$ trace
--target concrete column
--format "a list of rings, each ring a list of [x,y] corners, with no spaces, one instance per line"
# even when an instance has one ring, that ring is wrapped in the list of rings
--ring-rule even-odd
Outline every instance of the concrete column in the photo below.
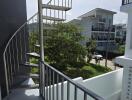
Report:
[[[116,63],[118,63],[118,64],[123,66],[124,68],[123,75],[122,90],[121,100],[132,100],[132,4],[129,4],[121,6],[121,11],[127,13],[128,15],[127,31],[126,40],[125,55],[121,57],[117,57],[116,59]]]
[[[127,28],[127,32],[126,43],[125,56],[125,57],[130,58],[132,59],[132,12],[129,12],[128,15],[128,19]]]

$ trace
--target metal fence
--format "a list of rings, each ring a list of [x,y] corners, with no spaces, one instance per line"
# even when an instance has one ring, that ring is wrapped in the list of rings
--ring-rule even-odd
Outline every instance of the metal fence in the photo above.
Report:
[[[46,100],[104,100],[104,99],[93,92],[87,89],[82,85],[77,83],[78,82],[75,82],[71,79],[62,73],[51,66],[43,62],[40,63],[44,65],[43,72],[43,74],[41,74],[41,78],[42,78],[40,86],[40,90],[41,89],[43,94],[42,95],[43,99]]]

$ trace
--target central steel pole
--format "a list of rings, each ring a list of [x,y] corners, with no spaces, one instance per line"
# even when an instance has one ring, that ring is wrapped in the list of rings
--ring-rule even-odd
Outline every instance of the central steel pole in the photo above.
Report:
[[[38,0],[38,10],[39,24],[39,34],[40,48],[40,88],[39,86],[40,90],[40,96],[45,96],[45,84],[44,86],[45,80],[44,82],[45,79],[45,75],[44,77],[45,73],[44,75],[45,71],[44,64],[41,63],[42,60],[44,63],[44,43],[43,30],[43,13],[42,4],[42,0]]]

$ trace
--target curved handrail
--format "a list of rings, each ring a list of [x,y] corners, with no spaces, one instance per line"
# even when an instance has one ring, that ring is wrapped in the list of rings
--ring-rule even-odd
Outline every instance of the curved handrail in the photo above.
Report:
[[[11,41],[16,35],[27,23],[28,22],[31,20],[32,20],[32,17],[33,18],[39,13],[35,13],[30,19],[26,20],[28,21],[24,23],[12,36],[9,40],[6,46],[3,54],[5,54],[6,51]]]
[[[51,0],[47,3],[47,5],[51,3],[53,1]]]
[[[15,36],[27,23],[28,22],[34,17],[38,14],[38,12],[36,13],[23,24],[12,36],[9,40],[6,46],[3,54],[5,54],[6,51],[11,41]],[[47,5],[51,3],[53,1],[51,0],[47,3]]]

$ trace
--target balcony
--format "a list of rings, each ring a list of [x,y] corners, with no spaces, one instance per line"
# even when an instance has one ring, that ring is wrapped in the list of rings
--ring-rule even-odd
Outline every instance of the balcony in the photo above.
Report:
[[[73,81],[77,83],[82,85],[83,86],[87,89],[98,95],[106,100],[120,100],[122,87],[122,83],[123,69],[120,69],[118,70],[104,74],[99,76],[84,80],[80,77],[73,79]],[[39,97],[39,89],[14,89],[8,98],[3,99],[5,100],[9,100],[7,99],[14,100],[41,100],[43,99]],[[83,90],[82,92],[78,87],[75,92],[75,87],[74,85],[70,83],[69,86],[70,84],[70,94],[66,91],[69,91],[67,88],[69,82],[68,81],[64,81],[63,84],[63,100],[68,100],[67,95],[69,95],[69,100],[74,100],[75,95],[77,96],[77,100],[83,100],[84,96]],[[50,99],[53,100],[53,95],[54,97],[54,100],[57,100],[57,97],[56,97],[58,94],[58,100],[61,100],[62,96],[62,84],[61,82],[57,84],[56,84],[46,87],[45,88],[46,94],[48,93],[51,97]],[[29,79],[24,82],[24,84],[27,84],[30,85],[35,83],[31,80],[33,79]],[[88,96],[87,96],[87,100],[95,100]],[[54,90],[55,92],[53,92]],[[54,93],[54,95],[52,94]],[[49,98],[49,96],[47,97]],[[76,93],[78,94],[75,94]]]
[[[97,31],[108,32],[108,31],[111,32],[115,32],[115,27],[113,27],[109,30],[106,28],[94,27],[92,25],[92,31]]]

